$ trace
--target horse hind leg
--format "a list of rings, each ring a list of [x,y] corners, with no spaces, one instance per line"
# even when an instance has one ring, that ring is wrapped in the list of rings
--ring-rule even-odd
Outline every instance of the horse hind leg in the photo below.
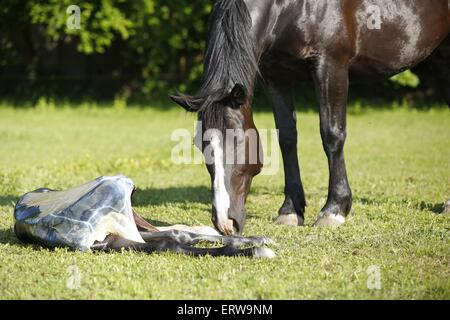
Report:
[[[323,57],[317,67],[314,75],[316,90],[319,98],[320,110],[320,130],[324,149],[328,159],[329,173],[329,184],[327,201],[318,218],[314,225],[317,226],[337,226],[343,224],[351,209],[352,203],[352,194],[347,177],[346,168],[344,157],[344,147],[347,133],[346,128],[347,94],[348,96],[348,65],[346,60],[338,60],[334,57]]]

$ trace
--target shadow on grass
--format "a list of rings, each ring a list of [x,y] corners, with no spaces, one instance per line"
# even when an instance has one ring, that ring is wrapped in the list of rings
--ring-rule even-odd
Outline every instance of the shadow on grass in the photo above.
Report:
[[[0,206],[10,206],[14,207],[16,203],[19,198],[20,197],[9,195],[0,195]]]
[[[445,203],[436,203],[438,204],[427,203],[423,201],[420,204],[421,211],[422,210],[424,210],[432,212],[436,214],[440,214],[444,211]]]
[[[423,201],[417,202],[414,200],[407,199],[391,201],[386,199],[378,199],[363,197],[354,197],[354,202],[359,202],[364,205],[385,205],[389,203],[399,205],[403,205],[407,206],[412,204],[414,207],[423,211],[427,211],[436,214],[440,214],[444,211],[445,203],[431,203]]]
[[[20,241],[16,236],[13,230],[13,228],[8,228],[10,229],[0,229],[0,244],[9,244],[14,245],[25,246],[25,244]]]
[[[172,187],[164,189],[155,189],[151,188],[147,189],[137,189],[133,195],[132,202],[133,206],[159,206],[174,203],[180,204],[193,203],[199,203],[208,205],[208,214],[210,214],[211,196],[210,197],[211,191],[207,186],[199,186],[195,187]],[[165,222],[164,222],[151,219],[152,212],[137,210],[138,212],[143,218],[156,227],[161,226],[171,226]],[[252,219],[261,217],[256,213],[247,211],[247,219]],[[181,224],[190,225],[187,222],[177,221],[177,224]]]
[[[163,189],[159,188],[137,189],[132,198],[132,204],[134,207],[139,206],[162,206],[172,204],[183,204],[194,203],[209,204],[211,203],[210,194],[211,191],[206,186],[198,186],[194,187],[171,187]],[[172,224],[165,222],[152,219],[153,211],[136,210],[143,218],[151,224],[157,227],[162,227],[171,226]],[[189,222],[177,221],[176,224],[189,225]]]

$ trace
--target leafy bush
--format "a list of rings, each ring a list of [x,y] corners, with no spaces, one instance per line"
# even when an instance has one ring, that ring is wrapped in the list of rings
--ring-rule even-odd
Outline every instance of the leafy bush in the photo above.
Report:
[[[80,30],[69,30],[66,25],[68,17],[67,8],[73,4],[73,0],[31,0],[27,1],[3,0],[0,4],[0,52],[0,96],[23,97],[36,103],[43,97],[61,96],[69,99],[106,97],[109,101],[114,100],[116,106],[126,106],[129,98],[158,98],[176,90],[195,92],[202,74],[202,59],[207,36],[208,20],[214,0],[172,0],[168,1],[154,0],[90,0],[77,3],[81,10]],[[433,75],[419,73],[423,81],[409,70],[392,78],[387,87],[415,88]],[[383,98],[389,96],[384,89]]]
[[[415,88],[420,85],[420,81],[419,77],[410,70],[407,70],[390,78],[391,81],[401,86]]]
[[[74,2],[70,0],[55,0],[43,1],[33,0],[18,4],[13,0],[4,0],[0,5],[0,24],[6,32],[0,35],[0,43],[5,49],[0,54],[0,66],[23,65],[31,63],[26,69],[27,77],[39,77],[39,71],[45,63],[46,56],[40,55],[35,48],[41,47],[48,51],[56,50],[60,47],[75,43],[76,50],[84,56],[114,56],[119,63],[114,64],[107,73],[110,77],[127,78],[126,85],[139,90],[146,95],[167,90],[169,86],[184,90],[188,89],[183,84],[198,81],[202,71],[201,62],[205,44],[208,17],[212,7],[211,0],[173,0],[169,1],[143,0],[128,1],[120,0],[94,0],[80,2],[81,16],[81,29],[69,30],[65,24],[69,16],[65,10]]]

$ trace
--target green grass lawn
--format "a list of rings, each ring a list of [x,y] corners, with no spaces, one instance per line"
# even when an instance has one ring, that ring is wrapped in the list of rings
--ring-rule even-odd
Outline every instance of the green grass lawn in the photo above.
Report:
[[[254,181],[247,205],[248,215],[245,235],[265,235],[275,240],[277,257],[271,261],[237,257],[230,258],[192,257],[169,253],[149,255],[133,252],[114,253],[79,253],[64,249],[50,250],[36,246],[26,246],[19,243],[13,232],[13,204],[21,194],[42,186],[58,189],[72,187],[102,175],[124,174],[132,178],[139,189],[133,202],[144,217],[156,224],[210,224],[209,177],[203,165],[176,165],[171,162],[171,132],[178,127],[193,130],[194,117],[177,109],[166,111],[134,108],[121,111],[97,108],[59,109],[55,110],[17,109],[2,107],[0,111],[0,299],[73,299],[133,298],[156,299],[321,299],[363,298],[450,299],[450,216],[438,214],[450,196],[450,114],[447,108],[422,111],[404,109],[369,111],[350,114],[348,121],[349,131],[346,149],[347,166],[354,197],[353,212],[345,225],[336,229],[313,228],[311,225],[324,202],[327,193],[328,171],[320,140],[317,113],[303,112],[298,114],[300,137],[299,156],[307,199],[306,227],[276,226],[273,222],[283,198],[283,171],[273,176],[258,176]],[[258,128],[273,128],[271,113],[260,112],[255,117]],[[80,271],[80,288],[73,290],[67,287],[73,265]],[[374,276],[367,271],[375,268],[380,271],[380,289],[369,289],[367,283]]]

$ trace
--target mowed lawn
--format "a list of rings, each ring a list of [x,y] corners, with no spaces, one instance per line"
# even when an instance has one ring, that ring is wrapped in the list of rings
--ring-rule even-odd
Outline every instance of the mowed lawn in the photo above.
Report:
[[[120,111],[106,108],[16,109],[3,106],[0,110],[0,299],[101,299],[105,298],[136,299],[380,299],[450,299],[450,216],[438,214],[450,196],[450,113],[446,107],[423,112],[409,109],[370,110],[350,114],[348,121],[349,130],[346,151],[347,166],[354,197],[353,212],[345,225],[336,229],[321,229],[310,227],[326,198],[328,178],[328,170],[319,135],[318,116],[315,112],[298,112],[300,142],[299,147],[300,163],[308,203],[305,227],[276,226],[273,222],[283,198],[283,172],[281,167],[277,175],[256,177],[247,203],[248,217],[245,235],[267,235],[278,243],[273,248],[278,256],[272,260],[261,260],[242,257],[198,258],[170,253],[148,255],[134,252],[110,253],[84,253],[61,249],[52,250],[20,244],[13,232],[13,205],[20,195],[40,187],[63,189],[78,185],[102,175],[124,174],[133,179],[139,189],[133,201],[136,208],[147,219],[158,225],[183,223],[189,225],[210,224],[210,206],[209,177],[203,165],[176,165],[171,160],[171,151],[175,144],[170,137],[174,129],[185,128],[193,132],[194,117],[178,109],[162,110],[132,108]],[[258,128],[274,128],[271,112],[260,112],[254,115]],[[79,286],[72,286],[74,278],[79,280]]]

